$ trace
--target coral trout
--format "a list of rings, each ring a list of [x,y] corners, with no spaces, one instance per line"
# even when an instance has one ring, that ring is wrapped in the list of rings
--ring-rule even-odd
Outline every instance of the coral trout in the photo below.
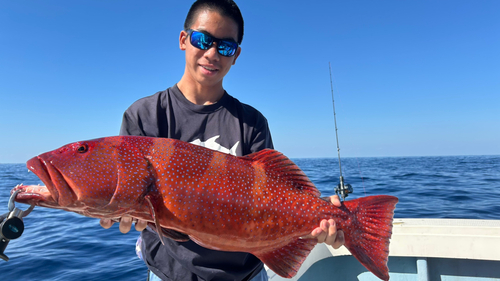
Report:
[[[294,276],[310,252],[317,243],[316,239],[304,239],[325,219],[334,219],[338,229],[344,230],[345,246],[363,265],[381,279],[389,280],[387,264],[394,209],[398,199],[392,196],[371,196],[343,202],[339,208],[320,198],[320,193],[304,173],[290,160],[278,151],[267,149],[242,157],[237,157],[173,139],[126,136],[119,136],[76,142],[32,158],[27,163],[27,167],[41,179],[46,186],[19,186],[12,190],[20,190],[16,197],[17,202],[75,212],[88,217],[115,219],[126,215],[147,221],[159,234],[162,241],[167,238],[182,242],[190,239],[204,247],[217,250],[247,252],[256,256],[278,275],[289,278]]]

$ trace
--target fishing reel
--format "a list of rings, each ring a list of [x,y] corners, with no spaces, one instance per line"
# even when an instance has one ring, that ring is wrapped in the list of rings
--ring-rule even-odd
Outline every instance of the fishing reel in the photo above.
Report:
[[[22,218],[28,215],[33,209],[34,205],[30,206],[26,211],[21,210],[15,207],[14,201],[17,194],[20,190],[16,190],[11,196],[8,203],[9,212],[6,213],[0,216],[0,258],[6,261],[10,260],[4,253],[5,250],[10,240],[16,239],[20,237],[23,233],[24,229],[24,224]]]
[[[345,201],[345,199],[348,195],[349,193],[353,193],[353,189],[351,185],[349,184],[344,184],[344,180],[342,176],[340,176],[340,183],[336,186],[335,191],[335,192],[338,196],[342,198],[342,201]]]

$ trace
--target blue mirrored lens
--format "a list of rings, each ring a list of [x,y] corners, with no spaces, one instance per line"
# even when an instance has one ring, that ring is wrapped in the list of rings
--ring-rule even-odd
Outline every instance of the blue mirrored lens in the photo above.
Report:
[[[208,49],[212,46],[213,42],[212,38],[206,34],[194,31],[191,34],[191,44],[196,47],[203,50],[207,50]]]
[[[238,48],[238,44],[235,42],[226,40],[222,40],[218,39],[206,34],[192,30],[190,30],[190,41],[193,46],[199,49],[203,50],[207,50],[213,45],[213,41],[217,43],[217,52],[223,56],[229,57],[234,55],[237,48]]]
[[[221,40],[218,44],[217,48],[219,53],[224,56],[233,56],[238,46],[235,42],[225,41]]]

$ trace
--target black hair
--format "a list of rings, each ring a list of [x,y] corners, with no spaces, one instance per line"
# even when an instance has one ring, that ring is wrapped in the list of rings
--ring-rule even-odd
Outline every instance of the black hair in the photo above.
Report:
[[[238,44],[241,44],[243,37],[244,25],[243,18],[239,9],[235,2],[232,0],[198,0],[193,3],[188,13],[184,24],[184,28],[186,31],[191,28],[195,21],[197,16],[200,11],[208,10],[218,12],[220,15],[231,18],[238,26],[238,36],[237,40]]]

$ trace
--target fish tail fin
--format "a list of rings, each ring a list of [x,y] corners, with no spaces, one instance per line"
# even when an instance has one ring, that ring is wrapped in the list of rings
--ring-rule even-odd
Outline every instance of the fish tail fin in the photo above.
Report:
[[[389,270],[387,266],[389,251],[389,243],[392,233],[392,224],[395,206],[398,201],[398,197],[383,195],[371,196],[343,202],[344,206],[351,218],[352,219],[339,227],[345,232],[345,246],[355,258],[374,274],[381,279],[386,281],[389,280]]]

